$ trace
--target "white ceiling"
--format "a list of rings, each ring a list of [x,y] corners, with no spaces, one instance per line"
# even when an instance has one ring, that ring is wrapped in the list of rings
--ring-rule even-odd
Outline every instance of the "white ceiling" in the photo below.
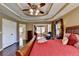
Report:
[[[50,11],[48,13],[48,14],[41,16],[31,16],[25,15],[22,11],[23,8],[29,8],[29,6],[25,3],[1,3],[0,6],[0,15],[4,16],[6,16],[4,17],[9,16],[17,20],[27,22],[34,22],[47,21],[51,21],[55,19],[57,19],[66,14],[72,10],[79,6],[79,4],[75,3],[69,3],[71,4],[63,3],[47,3],[46,6],[45,6],[40,9],[45,12]],[[52,8],[49,8],[50,7]],[[49,10],[49,9],[50,9],[51,10]]]

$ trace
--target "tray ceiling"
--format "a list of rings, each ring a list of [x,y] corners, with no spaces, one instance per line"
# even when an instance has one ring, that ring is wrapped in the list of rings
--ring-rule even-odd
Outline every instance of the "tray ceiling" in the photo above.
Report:
[[[57,19],[69,12],[79,6],[79,4],[75,3],[76,4],[72,3],[69,4],[65,3],[46,3],[46,5],[44,7],[40,8],[40,9],[46,13],[47,11],[47,14],[40,16],[35,16],[25,15],[22,10],[22,9],[27,8],[28,8],[30,7],[26,4],[28,3],[1,3],[0,6],[0,14],[1,12],[2,16],[6,16],[4,15],[9,16],[17,20],[27,22],[33,22],[46,21],[51,21],[55,19]]]

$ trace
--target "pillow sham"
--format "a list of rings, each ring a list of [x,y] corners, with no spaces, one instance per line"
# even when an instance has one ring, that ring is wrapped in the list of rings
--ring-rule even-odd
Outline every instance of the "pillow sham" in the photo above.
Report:
[[[68,43],[68,39],[65,35],[62,40],[62,44],[65,45]]]

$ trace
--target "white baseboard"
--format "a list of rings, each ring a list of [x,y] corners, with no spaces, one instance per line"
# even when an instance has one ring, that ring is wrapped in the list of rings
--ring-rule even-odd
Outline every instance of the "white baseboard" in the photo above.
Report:
[[[1,51],[4,49],[2,48],[0,50]]]

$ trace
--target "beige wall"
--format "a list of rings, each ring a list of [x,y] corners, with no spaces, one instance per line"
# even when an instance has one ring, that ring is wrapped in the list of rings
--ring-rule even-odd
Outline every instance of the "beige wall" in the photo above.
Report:
[[[2,49],[2,32],[1,34],[2,30],[2,18],[0,16],[0,49]]]
[[[33,30],[33,23],[27,23],[26,26],[27,31],[32,30]]]
[[[65,27],[73,26],[78,25],[79,25],[79,7],[75,9],[70,12],[64,16],[63,17]]]
[[[51,24],[51,22],[30,22],[28,23],[27,23],[26,27],[28,32],[28,30],[31,30],[33,31],[33,24]]]

